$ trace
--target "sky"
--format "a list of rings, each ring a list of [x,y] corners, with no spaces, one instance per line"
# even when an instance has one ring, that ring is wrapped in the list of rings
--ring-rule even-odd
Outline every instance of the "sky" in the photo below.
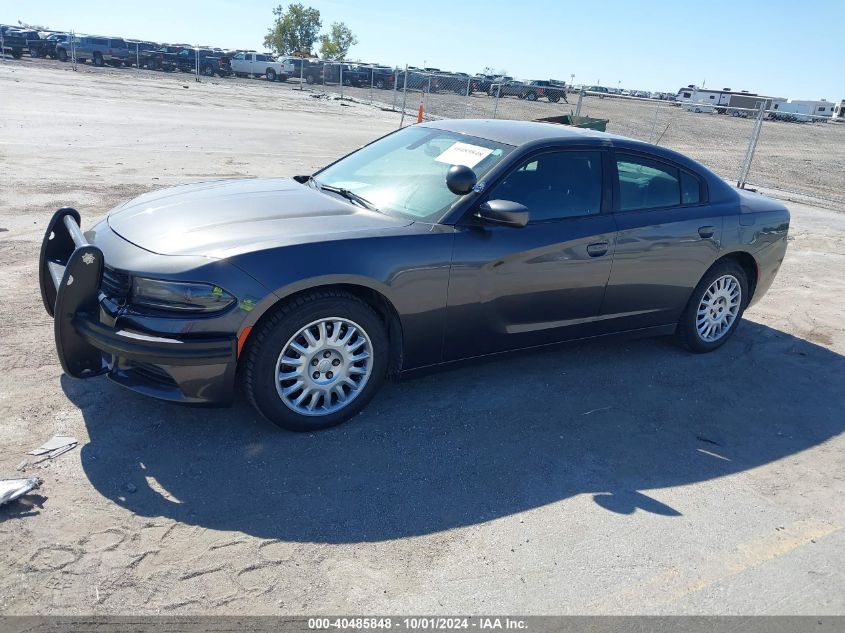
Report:
[[[838,0],[697,0],[530,0],[519,2],[512,0],[423,0],[388,2],[373,0],[301,0],[320,11],[325,31],[336,21],[346,22],[360,41],[349,53],[349,59],[400,66],[409,65],[475,73],[489,67],[521,79],[559,79],[574,83],[671,92],[689,84],[715,88],[729,88],[794,99],[845,99],[845,70],[842,65],[845,2]],[[230,48],[263,49],[263,37],[273,21],[273,1],[245,0],[42,1],[0,0],[0,23],[16,24],[18,20],[57,29],[166,42],[183,42]]]

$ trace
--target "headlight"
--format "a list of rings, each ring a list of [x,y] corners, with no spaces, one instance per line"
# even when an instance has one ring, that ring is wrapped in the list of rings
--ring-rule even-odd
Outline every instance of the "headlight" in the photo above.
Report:
[[[132,285],[131,302],[136,305],[165,310],[202,312],[210,312],[222,310],[236,301],[235,297],[220,287],[203,283],[165,281],[134,276]]]

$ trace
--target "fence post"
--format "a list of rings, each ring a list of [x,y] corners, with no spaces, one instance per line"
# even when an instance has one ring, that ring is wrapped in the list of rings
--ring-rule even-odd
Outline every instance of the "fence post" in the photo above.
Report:
[[[398,89],[398,67],[394,67],[394,71],[393,75],[394,79],[393,100],[392,107],[392,111],[395,111],[397,97]]]
[[[465,96],[465,109],[464,118],[467,118],[468,114],[469,102],[471,91],[471,84],[472,78],[468,76],[467,81],[467,86]]]
[[[497,92],[494,107],[493,119],[497,119],[497,113],[499,102],[499,100],[501,96],[501,85],[503,84],[497,84]]]
[[[653,139],[655,133],[659,110],[661,105],[662,101],[657,101],[652,127],[649,136],[649,142],[654,143]]]
[[[136,42],[136,66],[139,71],[141,70],[140,66],[139,55],[139,43]]]
[[[343,99],[343,65],[342,60],[339,66],[339,77],[340,97],[342,101]]]
[[[4,63],[6,59],[5,52],[4,35],[2,30],[0,30],[0,57]]]
[[[76,31],[72,30],[70,36],[71,50],[71,54],[72,70],[77,72],[77,63],[75,47],[75,32]]]
[[[761,103],[760,108],[749,138],[749,143],[744,160],[741,166],[737,182],[737,187],[741,188],[745,188],[753,157],[761,131],[765,110],[765,102]]]
[[[400,123],[400,129],[402,128],[404,120],[406,107],[407,95],[408,69],[408,65],[406,63],[404,74],[403,96],[402,113]]]
[[[371,80],[370,93],[370,105],[374,104],[373,103],[374,85],[374,80],[375,68],[371,66],[370,67]]]
[[[300,91],[304,90],[303,86],[304,82],[304,65],[305,61],[304,58],[300,58]]]
[[[580,116],[584,94],[584,90],[582,89],[580,90],[579,91],[579,96],[578,101],[576,106],[575,117]]]
[[[195,80],[196,82],[200,82],[200,78],[199,76],[200,72],[199,67],[199,48],[198,46],[193,50],[195,51],[196,73]]]

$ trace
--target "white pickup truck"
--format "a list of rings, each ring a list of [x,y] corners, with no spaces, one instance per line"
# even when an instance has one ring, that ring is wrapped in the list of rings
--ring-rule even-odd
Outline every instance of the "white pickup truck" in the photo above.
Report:
[[[294,68],[292,63],[288,62],[280,62],[275,60],[269,55],[250,52],[239,52],[231,57],[231,65],[233,73],[238,76],[248,76],[259,77],[264,76],[269,81],[274,81],[278,80],[284,82],[293,74]]]

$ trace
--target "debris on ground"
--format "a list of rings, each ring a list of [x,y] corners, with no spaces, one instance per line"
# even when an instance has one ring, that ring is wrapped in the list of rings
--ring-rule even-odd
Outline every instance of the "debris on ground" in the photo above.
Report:
[[[39,488],[44,481],[38,478],[23,478],[21,479],[8,479],[0,480],[0,506],[15,500],[33,490]]]
[[[71,436],[63,436],[57,435],[52,438],[37,448],[29,452],[28,455],[39,456],[45,456],[50,459],[58,456],[72,449],[78,444],[78,440]]]

